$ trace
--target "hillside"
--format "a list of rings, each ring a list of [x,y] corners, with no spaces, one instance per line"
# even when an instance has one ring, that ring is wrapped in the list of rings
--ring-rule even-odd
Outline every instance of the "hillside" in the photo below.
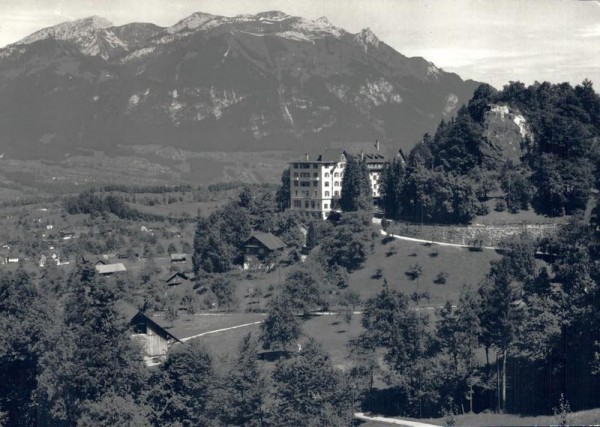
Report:
[[[593,193],[598,190],[600,135],[600,98],[588,80],[579,85],[538,83],[528,87],[520,83],[512,83],[499,92],[488,85],[481,85],[466,106],[462,107],[454,119],[441,122],[433,136],[426,134],[410,154],[407,163],[400,168],[387,170],[385,188],[391,188],[383,199],[387,216],[418,222],[441,223],[470,223],[475,217],[484,218],[490,211],[490,203],[499,212],[508,211],[512,213],[532,209],[538,215],[556,217],[585,211]]]
[[[451,117],[472,94],[477,84],[441,70],[423,58],[408,58],[381,41],[369,29],[353,34],[334,26],[325,17],[313,21],[276,12],[231,17],[215,16],[198,12],[165,29],[146,22],[115,26],[104,18],[92,17],[44,29],[0,50],[0,146],[7,158],[58,160],[67,155],[89,156],[101,151],[110,156],[147,155],[131,149],[140,146],[171,147],[192,152],[289,150],[299,152],[319,147],[331,140],[383,140],[397,148],[410,149],[424,132],[432,131],[440,119]],[[166,169],[160,180],[190,164],[176,158],[175,167],[153,151],[154,160]]]

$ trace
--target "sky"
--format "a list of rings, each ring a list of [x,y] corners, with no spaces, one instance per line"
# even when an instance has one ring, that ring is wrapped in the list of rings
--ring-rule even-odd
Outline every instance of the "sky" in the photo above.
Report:
[[[36,31],[62,22],[94,15],[105,17],[118,26],[131,22],[150,22],[162,26],[169,26],[197,11],[218,15],[231,16],[274,10],[279,10],[291,15],[314,19],[324,16],[333,24],[354,34],[367,26],[382,40],[406,56],[421,56],[447,71],[455,72],[463,78],[486,82],[500,88],[510,81],[521,81],[528,84],[538,81],[581,83],[585,78],[592,80],[596,89],[600,88],[600,0],[0,0],[0,47],[10,44]]]

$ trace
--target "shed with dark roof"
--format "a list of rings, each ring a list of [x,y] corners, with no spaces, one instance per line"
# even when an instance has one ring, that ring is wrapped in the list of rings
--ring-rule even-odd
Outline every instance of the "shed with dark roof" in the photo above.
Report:
[[[270,233],[255,233],[244,243],[244,270],[255,266],[259,268],[265,264],[263,263],[275,254],[282,253],[286,246],[285,243],[276,236]]]

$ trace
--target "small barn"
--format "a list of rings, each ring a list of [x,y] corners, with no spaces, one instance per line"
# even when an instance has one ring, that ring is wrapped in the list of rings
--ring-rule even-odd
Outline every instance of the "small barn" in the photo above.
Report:
[[[176,272],[165,281],[168,287],[169,286],[175,286],[183,284],[191,281],[187,274],[182,272]]]
[[[257,268],[265,267],[265,263],[275,255],[282,254],[286,246],[285,243],[276,236],[270,233],[255,233],[244,243],[244,269]],[[271,266],[266,266],[268,268]]]
[[[120,302],[118,305],[119,310],[129,325],[132,338],[140,344],[144,352],[144,356],[147,364],[151,365],[163,359],[172,345],[182,341],[174,334],[169,332],[164,317],[155,317],[150,314],[146,314],[128,303]]]
[[[127,271],[123,263],[105,264],[100,262],[95,265],[96,272],[101,275],[106,276]]]

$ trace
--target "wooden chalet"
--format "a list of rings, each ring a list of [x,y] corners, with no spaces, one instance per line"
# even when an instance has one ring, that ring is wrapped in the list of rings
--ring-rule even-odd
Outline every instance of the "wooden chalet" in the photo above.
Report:
[[[255,233],[244,243],[244,269],[248,269],[254,267],[258,268],[262,267],[270,255],[282,253],[286,247],[285,243],[276,236],[270,233]]]
[[[163,361],[166,357],[167,353],[172,346],[189,340],[201,334],[204,330],[201,326],[189,321],[189,317],[172,321],[167,320],[164,312],[144,312],[140,310],[128,303],[122,301],[117,304],[118,309],[130,328],[131,337],[140,344],[143,350],[145,362],[150,366],[155,365]]]
[[[119,310],[129,325],[132,338],[142,346],[145,358],[147,364],[151,365],[165,357],[170,347],[176,343],[181,342],[179,338],[167,330],[167,326],[164,317],[159,320],[141,311],[128,303],[120,302],[118,305]]]

